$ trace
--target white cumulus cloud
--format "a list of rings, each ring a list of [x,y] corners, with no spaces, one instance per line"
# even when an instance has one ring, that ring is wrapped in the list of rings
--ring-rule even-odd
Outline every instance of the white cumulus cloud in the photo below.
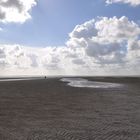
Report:
[[[140,5],[140,0],[106,0],[106,2],[107,4],[118,3],[130,4],[132,6],[136,6]]]
[[[22,23],[26,21],[26,20],[31,18],[30,11],[32,8],[32,7],[36,5],[36,1],[34,0],[0,0],[0,22],[18,22]]]
[[[94,58],[95,63],[106,64],[112,64],[112,63],[116,64],[120,64],[125,63],[126,59],[129,54],[130,49],[128,48],[133,48],[135,51],[137,47],[139,43],[140,28],[135,22],[131,21],[126,17],[122,16],[124,17],[119,18],[115,17],[111,18],[103,17],[96,20],[98,21],[92,20],[87,22],[81,25],[77,25],[75,29],[69,34],[70,38],[70,40],[68,40],[67,45],[71,47],[80,47],[78,46],[85,48],[86,55]],[[90,25],[89,35],[88,33],[89,25]],[[132,42],[132,39],[134,43],[129,43]]]
[[[81,47],[85,49],[85,55],[89,57],[89,59],[93,62],[89,64],[99,64],[98,67],[100,64],[100,72],[102,68],[103,69],[108,72],[110,73],[115,72],[116,74],[120,73],[135,74],[139,74],[140,66],[139,68],[140,62],[140,26],[135,23],[134,21],[130,21],[127,17],[123,17],[119,18],[115,17],[111,18],[103,17],[96,20],[92,20],[80,25],[77,25],[73,31],[68,35],[70,35],[70,39],[68,40],[67,45],[74,48]],[[90,25],[90,33],[88,33],[84,33],[88,31],[89,27],[84,25]],[[92,68],[93,65],[88,65],[89,69],[93,69]],[[94,33],[92,35],[91,32],[92,32]]]

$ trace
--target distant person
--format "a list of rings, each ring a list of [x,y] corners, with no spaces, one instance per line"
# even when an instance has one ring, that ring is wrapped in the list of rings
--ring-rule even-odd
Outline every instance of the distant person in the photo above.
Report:
[[[46,80],[46,75],[45,78]]]

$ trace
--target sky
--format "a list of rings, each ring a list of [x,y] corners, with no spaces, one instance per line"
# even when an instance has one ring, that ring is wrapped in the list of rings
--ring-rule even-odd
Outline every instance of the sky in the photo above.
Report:
[[[140,10],[140,0],[56,0],[1,0],[0,3],[0,76],[11,75],[139,75],[140,73]]]

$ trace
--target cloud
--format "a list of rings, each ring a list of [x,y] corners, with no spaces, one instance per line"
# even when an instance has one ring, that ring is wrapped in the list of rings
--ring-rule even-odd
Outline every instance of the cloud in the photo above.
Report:
[[[88,38],[90,36],[95,36],[97,33],[97,31],[95,27],[95,20],[94,19],[89,21],[88,21],[81,25],[77,25],[74,29],[69,35],[71,38],[82,38],[84,35],[84,38]]]
[[[31,18],[30,11],[32,8],[32,7],[36,5],[36,1],[34,0],[1,0],[0,3],[0,22],[6,23],[9,22],[18,22],[22,23],[26,21],[26,20]]]
[[[140,0],[106,0],[106,2],[107,4],[118,3],[130,4],[132,6],[136,6],[140,5]]]
[[[140,29],[139,25],[132,21],[131,21],[126,17],[116,18],[118,17],[109,18],[105,17],[101,17],[96,19],[88,21],[80,25],[77,25],[69,35],[69,38],[65,46],[47,47],[43,47],[37,48],[18,45],[0,45],[0,74],[4,75],[11,74],[19,75],[24,73],[25,74],[34,75],[38,74],[57,75],[105,75],[136,74],[140,74]]]
[[[74,59],[72,62],[77,65],[82,65],[86,63],[81,59],[77,58],[79,59]]]
[[[3,30],[0,26],[0,32],[3,31]]]
[[[126,57],[128,54],[128,48],[130,48],[130,44],[131,40],[135,40],[135,44],[139,42],[140,28],[137,24],[132,21],[129,21],[128,18],[123,16],[124,17],[119,18],[115,17],[111,18],[103,17],[97,19],[97,21],[93,20],[87,22],[81,25],[77,25],[75,29],[69,34],[70,38],[66,44],[70,47],[81,47],[85,48],[86,55],[90,57],[93,57],[95,62],[93,63],[107,64],[111,64],[113,63],[118,64],[125,63],[126,59]],[[90,32],[88,35],[89,24],[90,26]],[[92,32],[94,33],[92,35],[91,31]],[[135,47],[132,48],[136,48],[136,45]]]
[[[4,68],[7,64],[6,57],[5,49],[3,47],[1,48],[0,49],[0,68]]]
[[[0,48],[0,58],[5,58],[5,55],[4,48]]]

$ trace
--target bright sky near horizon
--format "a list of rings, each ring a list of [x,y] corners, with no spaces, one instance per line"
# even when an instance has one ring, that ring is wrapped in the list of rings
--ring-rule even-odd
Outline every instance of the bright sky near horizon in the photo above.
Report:
[[[68,75],[138,75],[140,74],[140,10],[140,0],[56,0],[1,0],[0,3],[0,75],[34,75],[47,74],[51,75],[55,74]]]

